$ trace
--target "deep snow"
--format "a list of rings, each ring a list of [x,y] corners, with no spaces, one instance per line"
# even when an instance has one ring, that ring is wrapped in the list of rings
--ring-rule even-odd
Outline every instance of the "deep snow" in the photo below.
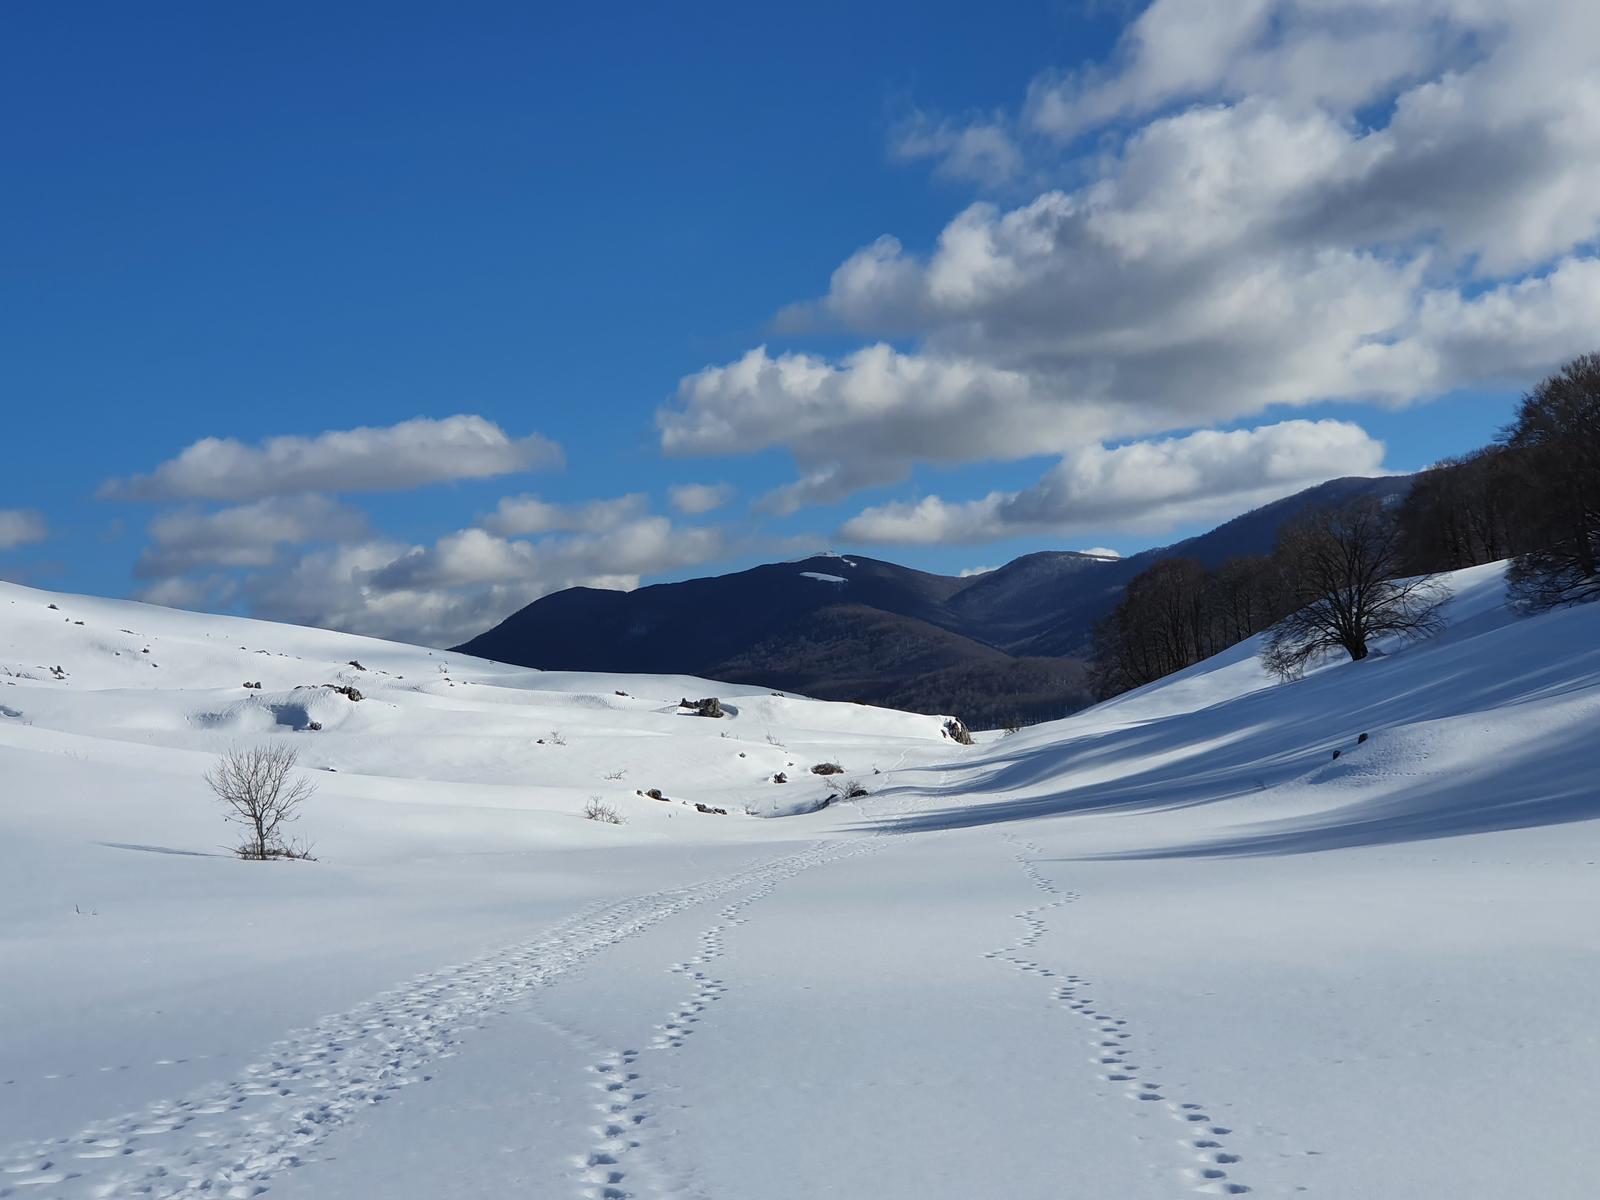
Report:
[[[0,1196],[584,1197],[1166,1197],[1189,1193],[1382,1198],[1591,1195],[1600,1157],[1588,1125],[1599,1073],[1600,810],[1591,767],[1600,720],[1600,607],[1522,618],[1505,611],[1498,567],[1458,573],[1447,632],[1281,686],[1262,675],[1250,644],[1065,721],[956,747],[936,719],[689,679],[539,673],[355,637],[0,585]],[[318,862],[240,863],[200,773],[230,741],[291,738],[319,789],[300,823]],[[837,760],[873,794],[813,811],[830,793],[809,765]],[[729,709],[722,721],[689,716],[676,701],[714,695]],[[622,811],[621,827],[581,819],[594,794]],[[360,703],[317,685],[355,685]]]

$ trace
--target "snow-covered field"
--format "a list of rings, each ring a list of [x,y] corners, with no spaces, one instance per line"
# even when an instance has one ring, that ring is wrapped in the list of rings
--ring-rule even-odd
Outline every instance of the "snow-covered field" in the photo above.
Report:
[[[1009,1198],[1160,1200],[1191,1194],[1353,1198],[1591,1197],[1600,1174],[1600,786],[1600,605],[1520,619],[1503,609],[1498,567],[1459,573],[1449,629],[1437,639],[1277,686],[1259,672],[1251,644],[1066,721],[957,747],[935,719],[689,679],[537,673],[368,639],[0,585],[0,1196],[476,1197]],[[230,743],[288,739],[318,789],[298,826],[317,862],[241,863],[201,773]],[[871,795],[828,807],[819,761],[838,761]],[[716,694],[729,712],[721,721],[692,716],[676,702]],[[622,826],[584,820],[591,796],[617,808]]]

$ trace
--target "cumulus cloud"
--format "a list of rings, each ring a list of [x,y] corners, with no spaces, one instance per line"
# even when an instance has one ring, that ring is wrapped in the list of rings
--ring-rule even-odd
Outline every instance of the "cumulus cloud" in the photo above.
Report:
[[[729,365],[707,368],[681,382],[678,406],[665,409],[658,416],[664,451],[674,455],[747,453],[778,443],[789,445],[802,465],[823,467],[810,482],[817,499],[837,496],[830,483],[849,489],[895,478],[894,469],[874,468],[873,463],[902,463],[913,457],[951,460],[1010,455],[1024,437],[1041,437],[1060,446],[1072,440],[1073,419],[1031,375],[966,359],[904,353],[880,342],[835,361],[799,352],[772,354],[762,345]],[[968,419],[980,410],[986,419],[980,422]]]
[[[202,578],[175,577],[159,579],[135,591],[134,598],[143,602],[167,607],[203,611],[215,609],[227,603],[235,591],[234,580],[220,575],[213,575]]]
[[[771,511],[836,500],[853,489],[904,480],[914,465],[1093,454],[1099,443],[1151,438],[1333,400],[1404,404],[1470,386],[1521,385],[1592,344],[1600,315],[1600,64],[1600,7],[1545,0],[1510,5],[1470,0],[1157,0],[1135,21],[1113,63],[1034,83],[1023,118],[1031,130],[1071,148],[1074,183],[1010,207],[976,203],[954,217],[925,252],[886,234],[843,261],[809,314],[858,334],[865,344],[836,356],[761,348],[687,376],[657,417],[663,451],[676,455],[740,454],[781,446],[793,456],[797,476],[767,498]],[[959,128],[925,116],[912,126],[911,148],[938,154]]]
[[[645,577],[724,557],[730,549],[726,531],[715,527],[680,527],[664,516],[651,515],[643,493],[558,504],[527,494],[506,496],[476,523],[420,545],[373,532],[365,514],[320,493],[267,496],[249,503],[213,509],[193,505],[164,512],[149,523],[150,543],[136,564],[136,575],[145,582],[139,598],[188,609],[235,606],[258,617],[436,645],[455,644],[483,631],[544,594],[574,586],[631,590]]]
[[[1460,32],[1439,18],[1453,10],[1462,17],[1491,17],[1493,5],[1377,0],[1346,0],[1336,5],[1315,0],[1156,0],[1127,28],[1110,69],[1093,67],[1033,81],[1025,110],[1031,127],[1064,142],[1115,119],[1140,116],[1174,102],[1216,94],[1237,98],[1266,92],[1302,107],[1325,106],[1347,111],[1372,101],[1397,84],[1458,60],[1468,52]]]
[[[1112,448],[1090,447],[1068,454],[1036,483],[1020,492],[994,492],[978,500],[950,503],[937,496],[869,508],[844,524],[839,537],[859,542],[911,544],[980,543],[1027,533],[1062,533],[1087,529],[1156,529],[1251,508],[1335,476],[1376,474],[1381,465],[1385,447],[1350,422],[1294,420],[1250,430],[1222,431],[1202,430],[1180,438],[1133,443]]]
[[[713,511],[725,505],[735,493],[733,486],[725,483],[713,484],[688,483],[669,487],[668,498],[673,508],[681,514],[693,516]]]
[[[282,546],[324,541],[354,541],[367,535],[365,515],[320,495],[276,497],[210,512],[192,507],[162,514],[148,526],[152,545],[142,553],[134,568],[137,578],[150,579],[180,575],[203,563],[223,567],[259,567],[273,564]]]
[[[415,548],[372,574],[369,581],[379,589],[392,590],[425,587],[456,587],[524,581],[542,581],[565,588],[582,579],[600,575],[637,582],[639,576],[700,562],[723,552],[722,531],[712,528],[678,528],[665,517],[651,516],[628,522],[602,533],[534,542],[504,538],[479,528],[469,528],[442,537],[431,546]]]
[[[32,510],[0,509],[0,550],[7,550],[43,540],[47,535],[47,525],[42,515]]]
[[[647,497],[640,492],[619,497],[568,504],[551,503],[529,494],[501,498],[495,512],[481,519],[482,526],[493,533],[508,537],[560,532],[600,532],[611,529],[643,515],[648,506]]]
[[[454,645],[487,629],[545,594],[575,586],[630,591],[643,577],[724,557],[730,549],[725,532],[714,528],[679,528],[665,517],[644,515],[614,523],[602,531],[560,534],[532,539],[505,537],[478,526],[455,531],[423,546],[372,536],[340,544],[318,546],[296,555],[291,562],[220,576],[162,579],[147,586],[142,598],[185,607],[207,607],[233,600],[255,616],[431,645]]]
[[[489,478],[561,463],[560,447],[536,434],[514,439],[494,423],[476,415],[458,415],[443,419],[415,418],[392,426],[330,431],[312,437],[282,436],[252,446],[230,438],[206,438],[195,442],[148,474],[110,480],[101,487],[101,496],[131,500],[202,499],[232,501],[307,492],[337,493],[402,490],[438,482]]]

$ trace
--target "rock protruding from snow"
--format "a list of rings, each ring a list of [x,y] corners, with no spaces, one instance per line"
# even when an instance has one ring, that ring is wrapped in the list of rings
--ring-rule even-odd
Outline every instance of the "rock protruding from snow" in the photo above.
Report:
[[[961,745],[973,745],[974,741],[969,730],[959,719],[953,717],[946,720],[943,726],[944,735]]]

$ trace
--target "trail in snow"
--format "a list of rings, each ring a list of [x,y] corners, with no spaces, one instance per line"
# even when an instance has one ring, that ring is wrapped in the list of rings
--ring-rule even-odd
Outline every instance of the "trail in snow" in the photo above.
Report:
[[[448,1055],[465,1034],[526,993],[551,982],[601,951],[689,908],[754,888],[746,904],[790,876],[828,858],[829,842],[689,887],[650,893],[584,910],[536,940],[451,968],[426,974],[285,1040],[235,1079],[46,1141],[0,1152],[0,1197],[78,1198],[216,1196],[239,1200],[261,1194],[271,1176],[296,1166],[335,1128],[403,1087],[428,1079],[428,1064]]]
[[[1252,1189],[1231,1177],[1231,1169],[1241,1162],[1241,1156],[1228,1150],[1224,1139],[1233,1129],[1214,1122],[1199,1102],[1174,1100],[1160,1082],[1142,1075],[1134,1060],[1134,1037],[1126,1022],[1092,999],[1089,983],[1081,975],[1061,973],[1031,957],[1033,948],[1051,929],[1046,916],[1079,900],[1079,893],[1061,888],[1044,876],[1030,856],[1045,853],[1037,844],[1004,837],[1017,848],[1013,855],[1031,884],[1053,898],[1013,915],[1025,925],[1025,932],[1010,945],[987,953],[986,957],[1006,962],[1018,971],[1045,979],[1062,979],[1051,991],[1052,998],[1091,1024],[1091,1060],[1104,1080],[1121,1085],[1127,1098],[1138,1103],[1161,1103],[1185,1130],[1180,1142],[1198,1164],[1184,1168],[1184,1177],[1202,1194],[1243,1195]]]
[[[579,1200],[629,1200],[641,1194],[634,1189],[644,1186],[652,1196],[680,1195],[684,1189],[671,1183],[649,1149],[649,1126],[654,1117],[643,1069],[648,1061],[637,1047],[603,1048],[586,1034],[570,1027],[549,1023],[551,1027],[596,1055],[589,1067],[589,1086],[601,1093],[593,1103],[598,1122],[590,1129],[595,1139],[587,1151],[576,1158]],[[693,1034],[707,1009],[727,995],[728,983],[713,976],[709,968],[726,953],[726,933],[750,922],[746,909],[771,895],[780,884],[802,873],[870,850],[882,843],[875,837],[857,842],[823,843],[788,858],[746,892],[719,910],[716,921],[696,935],[697,954],[668,967],[669,972],[686,977],[694,989],[657,1024],[646,1052],[677,1052]]]

